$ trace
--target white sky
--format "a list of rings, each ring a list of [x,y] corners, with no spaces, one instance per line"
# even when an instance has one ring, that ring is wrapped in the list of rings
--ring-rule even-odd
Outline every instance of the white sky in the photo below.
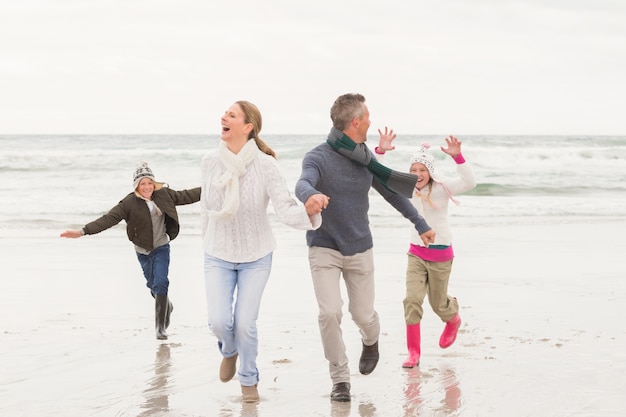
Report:
[[[263,0],[0,0],[0,133],[219,133],[219,117],[232,102],[245,98],[260,107],[264,119],[263,134],[294,133],[327,133],[330,127],[329,109],[336,96],[350,91],[365,94],[372,118],[371,135],[387,124],[400,134],[626,134],[626,1],[622,0]]]

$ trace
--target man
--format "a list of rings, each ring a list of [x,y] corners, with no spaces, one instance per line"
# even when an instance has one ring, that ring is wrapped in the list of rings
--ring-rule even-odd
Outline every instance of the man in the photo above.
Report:
[[[380,164],[365,144],[370,123],[368,110],[364,96],[357,94],[346,94],[337,98],[331,109],[330,115],[333,125],[327,141],[310,150],[303,159],[301,176],[296,185],[296,196],[307,206],[315,206],[323,209],[321,228],[306,233],[312,278],[319,309],[318,319],[323,347],[333,385],[331,393],[331,401],[350,401],[350,372],[341,330],[342,302],[339,282],[342,274],[346,285],[351,316],[360,331],[363,346],[359,364],[359,371],[366,376],[375,369],[379,359],[378,344],[380,328],[378,315],[374,308],[374,282],[373,241],[368,218],[369,201],[368,194],[370,186],[379,192],[389,203],[414,224],[426,246],[433,241],[435,234],[409,201],[417,179],[415,175],[394,171]],[[379,131],[382,139],[390,140],[396,135],[386,129],[384,133]]]

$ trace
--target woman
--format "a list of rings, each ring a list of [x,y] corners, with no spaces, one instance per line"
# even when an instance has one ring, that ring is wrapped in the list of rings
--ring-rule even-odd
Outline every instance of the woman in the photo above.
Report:
[[[240,360],[238,375],[244,402],[256,402],[260,399],[257,388],[259,373],[256,364],[258,350],[257,321],[262,294],[270,274],[273,250],[276,246],[267,213],[268,201],[272,201],[278,219],[288,226],[304,230],[318,229],[321,224],[321,209],[317,206],[306,207],[298,204],[291,196],[275,158],[275,153],[259,137],[262,125],[261,113],[255,105],[246,101],[237,101],[227,109],[221,119],[221,140],[217,149],[204,156],[201,165],[201,201],[202,233],[204,240],[204,269],[209,327],[218,340],[218,347],[223,357],[219,374],[221,382],[228,382],[235,376],[237,358]]]
[[[152,171],[146,162],[142,162],[133,175],[133,191],[127,195],[107,213],[86,225],[81,229],[67,230],[59,236],[66,238],[75,238],[99,233],[116,225],[123,220],[127,221],[127,238],[134,243],[136,254],[146,280],[146,284],[155,300],[155,326],[157,339],[164,340],[168,338],[166,330],[170,322],[170,315],[173,310],[173,306],[168,296],[169,287],[170,241],[176,238],[180,229],[176,206],[197,203],[200,198],[200,187],[180,191],[172,190],[163,183],[156,181]]]

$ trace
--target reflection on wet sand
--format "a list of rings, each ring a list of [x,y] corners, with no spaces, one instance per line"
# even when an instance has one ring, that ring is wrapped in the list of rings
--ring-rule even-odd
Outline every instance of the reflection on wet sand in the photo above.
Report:
[[[461,392],[458,379],[456,374],[453,370],[447,369],[443,372],[441,383],[444,387],[445,391],[445,395],[444,400],[442,407],[442,411],[448,411],[453,412],[459,409],[461,402]]]
[[[147,388],[143,391],[145,402],[141,407],[145,410],[137,417],[143,417],[165,415],[169,412],[168,381],[171,364],[170,355],[170,348],[168,344],[161,344],[157,350],[154,367],[154,376],[148,380]]]
[[[351,401],[345,402],[330,401],[331,410],[331,417],[349,417],[351,409]]]
[[[331,417],[349,417],[351,414],[352,401],[346,402],[342,402],[330,401],[331,405]],[[366,402],[359,402],[358,407],[358,416],[363,417],[373,417],[377,416],[377,411],[375,405],[368,401]]]
[[[403,405],[404,417],[415,416],[419,414],[419,410],[423,402],[420,393],[422,377],[419,367],[408,369],[406,383],[403,388],[405,401]]]
[[[246,403],[242,402],[242,406],[241,410],[240,417],[256,417],[258,416],[257,403]]]
[[[448,367],[422,369],[417,367],[405,370],[405,381],[402,387],[404,401],[401,405],[403,417],[418,416],[423,415],[447,417],[458,416],[461,411],[462,396],[458,377],[455,371]],[[169,344],[160,344],[157,350],[154,365],[154,373],[147,381],[146,387],[143,391],[143,396],[145,400],[141,405],[142,412],[137,417],[146,417],[167,416],[170,412],[169,395],[172,390],[171,375],[172,364]],[[348,417],[352,415],[353,408],[357,408],[359,417],[374,417],[378,415],[377,407],[368,399],[362,397],[360,401],[354,398],[349,402],[338,402],[330,401],[330,416],[335,417]],[[220,417],[258,417],[259,413],[256,402],[252,404],[235,401],[224,403],[219,412]]]
[[[358,409],[360,417],[373,417],[377,416],[377,410],[375,406],[370,402],[361,402],[359,405]]]
[[[259,403],[246,403],[242,401],[240,396],[224,398],[220,401],[219,408],[219,417],[259,417],[259,412],[258,407]],[[263,401],[263,397],[261,397],[261,404]]]
[[[405,401],[403,405],[404,417],[417,416],[424,412],[424,408],[432,408],[436,415],[445,416],[455,416],[461,405],[461,392],[458,378],[454,370],[447,368],[430,370],[430,372],[423,372],[417,367],[407,370],[406,375],[406,383],[403,388]],[[438,396],[443,392],[443,400]],[[437,384],[433,388],[432,384]]]

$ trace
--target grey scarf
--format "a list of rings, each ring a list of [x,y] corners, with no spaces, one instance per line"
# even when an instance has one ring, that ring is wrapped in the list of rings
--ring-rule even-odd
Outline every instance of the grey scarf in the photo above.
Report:
[[[327,143],[334,149],[341,154],[358,164],[367,167],[370,172],[374,175],[375,180],[392,192],[411,198],[415,186],[417,182],[417,176],[412,174],[396,171],[389,168],[381,164],[373,157],[371,152],[367,146],[363,143],[357,144],[341,131],[333,127],[328,136]]]

